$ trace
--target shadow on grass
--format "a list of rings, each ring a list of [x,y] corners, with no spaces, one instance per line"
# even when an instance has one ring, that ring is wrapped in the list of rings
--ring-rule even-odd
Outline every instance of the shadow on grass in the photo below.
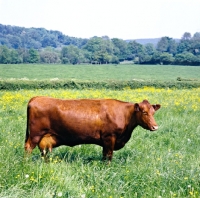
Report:
[[[77,148],[76,147],[72,148],[62,147],[64,148],[57,148],[52,151],[52,153],[48,153],[47,157],[45,161],[47,163],[56,161],[61,162],[72,163],[77,162],[77,163],[81,162],[82,164],[86,164],[94,162],[104,162],[106,161],[102,160],[102,151],[100,146],[99,148],[101,149],[92,149],[91,147]],[[135,158],[138,152],[133,151],[129,152],[131,151],[124,150],[124,152],[123,149],[120,151],[116,151],[113,153],[113,157],[112,162],[115,163],[126,163],[130,160],[136,159]],[[40,160],[44,161],[41,156],[40,154],[36,154],[32,156],[32,161],[40,161]]]
[[[96,154],[96,156],[94,151],[91,155],[92,150],[91,152],[90,150],[90,155],[86,154],[88,153],[82,152],[79,153],[75,152],[62,152],[58,154],[55,156],[54,157],[58,156],[59,158],[60,159],[67,162],[68,163],[72,163],[82,161],[83,164],[85,164],[95,161],[102,161],[102,156],[100,154]]]
[[[31,158],[32,160],[32,161],[36,162],[41,160],[47,162],[47,163],[56,161],[56,160],[61,162],[62,161],[69,163],[80,162],[80,161],[84,164],[90,163],[94,161],[98,161],[100,162],[102,161],[102,157],[101,153],[103,152],[98,152],[95,150],[89,149],[88,147],[88,150],[84,149],[83,151],[80,149],[63,148],[61,149],[57,148],[53,150],[52,153],[48,153],[45,160],[40,154],[41,153],[33,154]]]

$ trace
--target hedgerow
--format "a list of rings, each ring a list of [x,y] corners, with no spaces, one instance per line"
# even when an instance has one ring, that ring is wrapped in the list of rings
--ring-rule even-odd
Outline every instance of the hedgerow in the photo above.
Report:
[[[45,80],[0,80],[0,90],[13,90],[28,89],[26,90],[35,89],[76,89],[80,90],[85,89],[106,89],[119,90],[123,90],[124,88],[128,88],[133,89],[146,87],[165,88],[175,88],[179,89],[192,88],[196,88],[200,87],[200,81],[188,81],[184,80],[180,81],[179,80],[175,81],[140,81],[136,80],[126,81],[81,81],[67,80],[69,81],[63,80],[54,80],[56,81]]]

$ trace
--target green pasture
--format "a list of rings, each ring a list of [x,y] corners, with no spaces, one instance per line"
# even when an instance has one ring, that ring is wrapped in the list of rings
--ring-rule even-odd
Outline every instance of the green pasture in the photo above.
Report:
[[[0,84],[7,82],[9,86],[16,86],[12,89],[0,89],[0,198],[55,198],[59,197],[68,198],[162,198],[178,198],[200,197],[200,112],[200,88],[189,86],[186,90],[183,85],[180,89],[168,86],[172,82],[176,82],[179,76],[180,83],[195,83],[200,81],[200,67],[148,65],[33,65],[0,65]],[[159,126],[157,132],[150,132],[138,126],[134,131],[131,138],[124,148],[114,153],[113,160],[110,165],[101,161],[102,155],[102,148],[95,145],[82,145],[74,147],[61,146],[53,150],[49,157],[49,162],[45,163],[41,158],[37,147],[29,158],[24,158],[24,144],[26,125],[26,107],[30,98],[37,95],[42,95],[60,98],[72,99],[79,98],[114,98],[125,101],[140,102],[144,99],[148,99],[152,104],[159,103],[162,107],[155,115],[155,119]],[[143,81],[147,86],[131,89],[129,85],[120,90],[108,89],[105,83],[101,89],[77,89],[76,81],[83,81],[88,83],[112,81],[116,82],[137,80],[141,86]],[[74,87],[62,89],[61,88],[47,89],[40,81],[51,82],[53,86],[57,80],[73,82]],[[19,81],[25,88],[30,81],[36,83],[35,89],[23,89],[15,85]],[[156,88],[156,83],[147,84],[153,80],[168,84],[165,88]],[[38,90],[37,86],[38,82],[40,86]]]
[[[0,198],[55,198],[60,197],[69,198],[132,198],[136,197],[145,198],[200,197],[200,124],[199,120],[200,116],[200,88],[194,89],[157,89],[148,87],[133,90],[129,89],[121,91],[107,90],[74,90],[60,89],[4,91],[0,91]],[[139,127],[134,130],[131,138],[124,148],[118,151],[114,152],[113,160],[110,165],[101,161],[102,155],[102,151],[101,147],[94,145],[84,145],[73,147],[62,146],[54,149],[49,158],[49,162],[45,163],[40,157],[39,149],[37,147],[29,158],[24,158],[24,143],[26,124],[26,106],[29,99],[36,95],[43,95],[61,98],[114,98],[126,101],[135,102],[139,102],[144,99],[148,99],[152,103],[158,103],[162,105],[161,109],[155,114],[155,118],[160,128],[155,132],[151,132]]]
[[[188,80],[200,80],[200,67],[188,66],[172,66],[150,65],[89,65],[55,65],[27,64],[21,64],[17,65],[10,64],[6,65],[0,65],[0,80],[13,79],[46,80],[52,79],[67,80],[95,81],[116,80],[126,81],[135,80],[153,80],[170,81],[177,80],[178,77]]]

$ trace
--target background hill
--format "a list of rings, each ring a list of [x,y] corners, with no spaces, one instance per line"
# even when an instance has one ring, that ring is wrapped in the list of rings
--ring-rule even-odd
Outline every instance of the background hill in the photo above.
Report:
[[[146,39],[134,39],[137,43],[139,43],[143,45],[145,45],[149,43],[153,44],[155,47],[161,38],[148,38]],[[125,40],[128,42],[133,41],[133,39],[129,39],[130,40]]]
[[[72,45],[76,46],[80,48],[86,44],[89,39],[72,37],[63,34],[62,32],[53,30],[48,30],[44,28],[28,28],[15,26],[7,25],[0,24],[0,45],[6,45],[7,47],[16,49],[19,48],[24,48],[28,49],[32,48],[37,49],[45,48],[46,47],[61,48],[66,45]],[[132,39],[126,40],[126,42],[135,41],[143,45],[150,43],[156,46],[160,39],[161,38],[155,38],[151,39]]]
[[[0,45],[5,45],[10,48],[16,48],[14,49],[20,48],[24,48],[31,49],[29,48],[39,49],[47,47],[59,48],[65,45],[70,45],[70,44],[74,45],[78,47],[85,45],[88,39],[77,38],[68,36],[59,31],[47,30],[44,28],[29,28],[14,26],[8,25],[4,25],[0,24]]]
[[[161,39],[162,38],[145,38],[143,39],[130,39],[125,41],[129,42],[134,40],[138,43],[144,45],[148,44],[152,44],[156,47],[158,43]],[[178,42],[182,39],[173,39],[177,42]]]

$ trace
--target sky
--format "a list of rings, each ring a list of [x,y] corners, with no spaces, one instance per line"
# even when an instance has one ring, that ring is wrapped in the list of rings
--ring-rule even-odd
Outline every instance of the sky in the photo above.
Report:
[[[164,36],[168,36],[174,38],[181,38],[185,32],[190,32],[192,36],[195,32],[200,32],[200,0],[0,0],[0,24],[17,26],[31,28],[29,27],[44,28],[48,30],[57,30],[66,35],[81,38],[90,38],[94,36],[108,36],[109,38],[132,39],[155,38],[159,38]]]

